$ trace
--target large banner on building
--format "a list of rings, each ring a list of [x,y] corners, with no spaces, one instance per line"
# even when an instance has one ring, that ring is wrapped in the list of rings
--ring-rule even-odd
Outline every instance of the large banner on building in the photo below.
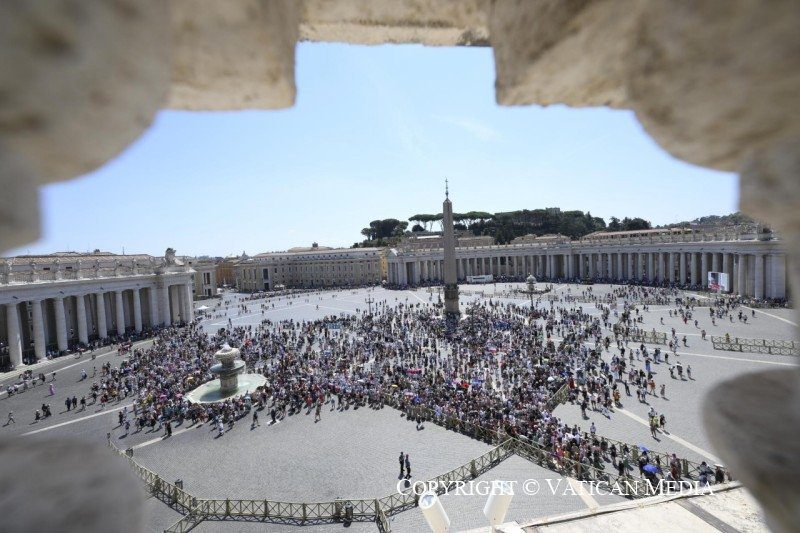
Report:
[[[708,286],[710,291],[723,292],[730,292],[731,288],[730,287],[728,274],[723,272],[708,272]]]

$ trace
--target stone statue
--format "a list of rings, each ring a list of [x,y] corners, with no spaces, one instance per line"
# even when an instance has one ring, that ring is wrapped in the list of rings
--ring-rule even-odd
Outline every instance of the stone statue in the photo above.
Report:
[[[170,247],[165,251],[164,260],[164,266],[183,266],[183,262],[176,258],[176,253],[174,249]]]

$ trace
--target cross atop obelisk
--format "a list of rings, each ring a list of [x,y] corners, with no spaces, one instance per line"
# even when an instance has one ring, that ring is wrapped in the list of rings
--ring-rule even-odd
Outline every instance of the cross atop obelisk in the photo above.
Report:
[[[447,179],[445,180],[446,190],[445,188],[446,197],[443,204],[443,224],[444,272],[445,317],[450,325],[455,325],[460,314],[455,253],[455,239],[454,232],[452,203],[449,199],[449,183]]]

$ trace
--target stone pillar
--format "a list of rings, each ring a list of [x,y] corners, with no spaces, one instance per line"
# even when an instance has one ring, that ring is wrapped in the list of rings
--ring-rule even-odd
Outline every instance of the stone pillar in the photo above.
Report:
[[[81,344],[88,344],[88,327],[85,303],[85,297],[83,294],[76,296],[76,302],[78,339]]]
[[[22,340],[18,307],[16,303],[9,303],[5,305],[6,309],[6,316],[8,343],[9,347],[10,363],[14,369],[22,365]]]
[[[162,323],[161,322],[159,315],[157,292],[156,287],[148,287],[148,298],[150,310],[150,327],[154,327]],[[398,277],[398,273],[397,264],[395,264],[395,281],[399,283]]]
[[[137,333],[142,331],[142,312],[141,305],[140,292],[139,288],[134,288],[132,292],[133,302],[134,328]]]
[[[677,256],[679,263],[679,284],[685,284],[687,280],[686,258],[684,252],[678,252]]]
[[[60,354],[64,352],[68,349],[67,339],[66,320],[64,302],[62,296],[53,298],[55,314],[56,331],[57,341],[57,348]]]
[[[701,270],[700,274],[701,280],[700,280],[703,288],[708,288],[708,282],[707,253],[702,251],[700,255],[701,261]]]
[[[729,269],[730,271],[730,254],[726,253],[722,253],[722,272],[730,274]]]
[[[44,331],[44,323],[41,300],[34,300],[30,302],[31,306],[33,327],[33,332],[34,350],[37,361],[45,359],[46,355],[46,343]]]
[[[123,295],[121,290],[117,290],[115,293],[115,308],[116,326],[116,330],[117,334],[121,335],[125,333],[125,326],[123,300]]]
[[[674,252],[670,252],[669,255],[669,281],[674,283],[675,281],[675,265],[676,255]]]
[[[173,318],[171,310],[170,299],[170,286],[165,283],[161,290],[162,306],[162,310],[161,314],[162,316],[163,324],[168,326],[173,323]]]
[[[690,257],[691,265],[690,263],[691,283],[692,285],[697,286],[698,284],[698,274],[697,267],[698,269],[697,260],[697,252],[690,252]]]
[[[764,255],[760,254],[756,254],[754,257],[755,266],[754,271],[755,276],[754,285],[754,297],[757,299],[764,299]]]
[[[721,271],[720,270],[719,259],[719,255],[717,252],[713,252],[715,253],[712,253],[712,271],[717,272]]]
[[[658,252],[659,268],[659,281],[664,282],[668,280],[666,265],[667,265],[667,261],[665,256],[663,252]]]
[[[654,252],[648,252],[647,255],[648,260],[647,263],[647,275],[648,279],[651,283],[656,281],[657,277],[655,273],[655,269]]]
[[[635,280],[634,259],[634,254],[628,251],[627,256],[627,272],[626,279],[630,281]]]
[[[644,281],[646,276],[645,273],[645,253],[638,253],[639,264],[637,270],[637,276],[639,280]]]
[[[771,297],[782,299],[786,297],[786,259],[784,255],[780,254],[774,254],[769,257],[771,257],[770,271],[771,269],[772,290]]]
[[[108,337],[108,329],[106,321],[106,314],[104,293],[99,291],[96,295],[97,319],[97,323],[98,335],[100,339],[104,339]]]
[[[194,319],[193,307],[192,284],[187,282],[184,286],[185,296],[185,306],[184,319],[186,323],[190,322]]]
[[[738,267],[737,286],[737,291],[740,296],[746,296],[747,264],[747,254],[740,253],[738,256],[737,267]]]

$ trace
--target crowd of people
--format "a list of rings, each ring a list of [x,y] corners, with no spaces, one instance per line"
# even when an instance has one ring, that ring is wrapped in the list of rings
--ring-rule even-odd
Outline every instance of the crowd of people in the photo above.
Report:
[[[307,321],[262,319],[258,325],[232,326],[208,333],[198,324],[161,330],[150,348],[134,350],[117,368],[107,363],[92,384],[92,395],[99,395],[103,405],[129,397],[136,398],[132,409],[120,411],[118,421],[124,432],[161,431],[168,437],[175,425],[208,423],[209,431],[220,438],[239,420],[251,414],[251,426],[259,427],[258,412],[267,412],[270,423],[303,411],[320,419],[324,405],[331,411],[360,407],[380,408],[390,402],[414,420],[422,407],[438,420],[453,419],[532,442],[549,451],[556,462],[567,458],[602,467],[601,457],[614,456],[613,465],[623,464],[621,472],[634,469],[632,450],[611,448],[593,429],[568,424],[553,414],[552,398],[559,390],[566,390],[566,400],[579,404],[584,413],[590,407],[609,417],[621,403],[622,392],[641,401],[666,396],[666,382],[656,383],[652,365],[669,364],[670,353],[682,380],[684,371],[676,355],[677,337],[671,351],[649,348],[644,344],[632,345],[629,338],[646,306],[636,305],[636,299],[676,300],[672,289],[625,287],[614,293],[614,299],[585,308],[563,296],[533,307],[486,298],[471,303],[455,331],[446,326],[437,302],[376,302],[373,311]],[[241,397],[214,404],[191,404],[186,393],[214,377],[210,371],[216,351],[224,344],[238,347],[249,370],[266,375],[266,385]],[[264,313],[276,302],[246,301],[239,312]],[[649,417],[653,436],[666,429],[664,414]],[[314,294],[284,295],[283,307],[298,299],[313,303]],[[684,369],[691,380],[691,368]]]

